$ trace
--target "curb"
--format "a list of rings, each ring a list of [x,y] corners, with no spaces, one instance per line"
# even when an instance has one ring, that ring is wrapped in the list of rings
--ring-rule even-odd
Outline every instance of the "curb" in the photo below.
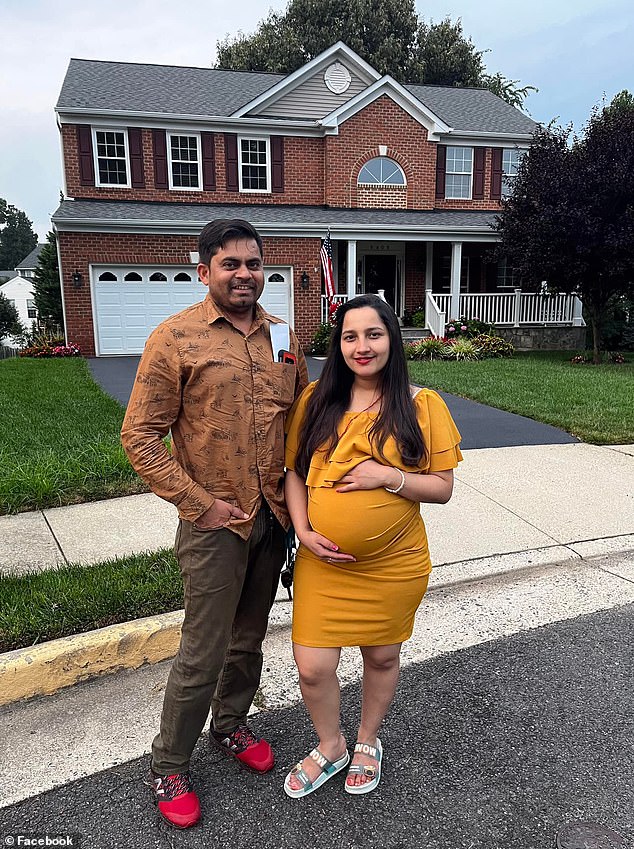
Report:
[[[153,664],[173,658],[178,648],[184,611],[177,611],[144,618],[54,640],[34,646],[0,654],[0,707],[36,696],[51,695],[64,688],[103,675],[126,669],[135,669],[147,663]],[[503,575],[630,550],[634,536],[628,535],[621,538],[612,538],[596,541],[595,550],[580,553],[578,543],[575,547],[559,545],[440,565],[432,571],[428,592],[446,591],[453,586],[498,578]],[[280,591],[269,618],[269,630],[290,629],[291,607],[286,601],[286,591]]]

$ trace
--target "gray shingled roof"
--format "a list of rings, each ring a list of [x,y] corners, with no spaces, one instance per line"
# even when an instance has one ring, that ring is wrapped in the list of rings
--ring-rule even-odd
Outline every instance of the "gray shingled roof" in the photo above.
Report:
[[[285,77],[277,74],[220,70],[215,69],[75,59],[71,59],[57,104],[57,109],[88,108],[99,110],[104,109],[129,112],[143,112],[205,116],[228,116]]]
[[[407,90],[423,103],[455,130],[466,131],[476,131],[488,133],[532,133],[537,129],[537,124],[518,110],[489,91],[484,89],[438,86],[406,85]]]
[[[273,225],[290,225],[349,226],[362,228],[366,226],[409,227],[425,229],[430,227],[457,228],[479,228],[487,232],[495,217],[495,212],[450,210],[411,211],[407,210],[353,209],[325,207],[252,204],[154,203],[87,200],[63,201],[52,217],[53,222],[62,229],[65,221],[99,221],[110,224],[116,222],[147,224],[164,222],[169,223],[190,223],[203,225],[214,218],[245,218],[256,226]]]
[[[45,243],[39,243],[16,267],[16,269],[33,269],[37,266],[40,253],[45,246]]]
[[[196,116],[227,117],[284,79],[284,75],[264,73],[220,70],[216,69],[71,59],[57,104],[59,110],[78,108]],[[409,85],[407,89],[450,126],[455,129],[495,133],[531,133],[537,128],[534,121],[487,90],[433,86]]]

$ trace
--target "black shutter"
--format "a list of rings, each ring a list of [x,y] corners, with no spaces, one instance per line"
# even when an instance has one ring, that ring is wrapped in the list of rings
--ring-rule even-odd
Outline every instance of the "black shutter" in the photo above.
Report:
[[[445,197],[446,155],[446,147],[442,145],[437,145],[437,152],[436,177],[436,198],[440,199]]]
[[[154,178],[155,188],[160,189],[169,189],[166,135],[164,130],[155,129],[153,132],[154,172]]]
[[[501,200],[502,182],[502,148],[492,148],[492,163],[491,186],[491,199]]]
[[[131,186],[134,188],[145,188],[142,140],[142,132],[140,128],[128,128],[128,140],[130,161],[131,179]]]
[[[226,190],[235,192],[239,191],[238,170],[238,161],[237,134],[225,133],[225,158],[226,180]]]
[[[473,184],[472,199],[480,199],[484,198],[484,183],[485,157],[486,149],[483,147],[475,147],[473,159],[474,163],[473,180]]]
[[[272,192],[280,193],[284,191],[284,136],[270,136],[271,157],[272,187]]]
[[[90,125],[77,125],[77,137],[79,161],[80,182],[82,186],[95,186],[95,179],[92,140],[92,134]]]
[[[201,132],[202,156],[203,190],[212,191],[216,190],[215,167],[215,150],[214,137],[213,133]]]

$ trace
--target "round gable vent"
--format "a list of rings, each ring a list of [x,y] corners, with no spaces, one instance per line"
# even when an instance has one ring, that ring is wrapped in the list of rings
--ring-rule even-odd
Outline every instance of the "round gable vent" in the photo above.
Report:
[[[336,94],[344,93],[349,87],[351,83],[351,75],[347,68],[339,62],[335,62],[326,69],[324,76],[324,80],[326,85],[329,90]]]

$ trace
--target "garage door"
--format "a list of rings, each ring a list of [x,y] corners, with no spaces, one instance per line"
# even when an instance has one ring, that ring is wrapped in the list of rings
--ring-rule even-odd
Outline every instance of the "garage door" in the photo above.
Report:
[[[148,335],[159,323],[175,313],[201,300],[205,296],[206,287],[200,282],[194,266],[180,266],[126,267],[101,265],[91,268],[97,355],[129,355],[141,353]],[[267,311],[282,318],[292,324],[292,310],[291,291],[292,269],[288,267],[265,267],[265,287],[260,303]]]

